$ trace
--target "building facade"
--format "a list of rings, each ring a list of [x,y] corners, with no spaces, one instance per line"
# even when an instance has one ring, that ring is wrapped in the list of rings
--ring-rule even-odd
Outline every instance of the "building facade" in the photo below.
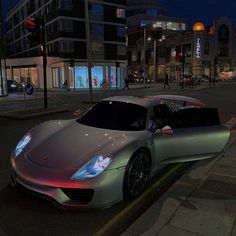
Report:
[[[127,33],[128,40],[127,53],[128,66],[127,70],[128,76],[140,81],[146,76],[147,82],[155,81],[159,73],[159,78],[164,76],[164,70],[165,64],[166,48],[164,43],[164,39],[175,32],[184,32],[187,28],[187,20],[185,19],[167,16],[167,10],[160,5],[158,0],[142,0],[138,1],[132,0],[128,0],[126,12],[127,16],[127,24],[128,28]],[[158,64],[160,68],[158,68],[153,64]],[[146,52],[144,55],[144,47]],[[145,75],[143,74],[145,69]]]
[[[125,28],[126,24],[125,11],[126,0],[33,0],[21,0],[9,13],[6,18],[7,32],[7,44],[8,58],[7,62],[8,70],[8,79],[12,79],[18,82],[32,82],[36,88],[43,88],[43,73],[42,52],[41,43],[32,43],[29,39],[29,34],[25,22],[27,18],[31,17],[36,18],[43,17],[45,22],[46,34],[47,60],[47,84],[48,88],[61,88],[67,79],[70,88],[79,89],[88,89],[88,63],[91,63],[92,87],[100,89],[103,81],[109,82],[109,86],[114,87],[123,87],[126,70],[126,43]],[[86,1],[88,2],[88,9],[86,10]]]
[[[155,29],[149,27],[147,30],[146,43],[146,54],[145,67],[147,72],[146,74],[148,78],[154,78],[154,68],[156,68],[156,81],[162,81],[167,72],[172,80],[180,80],[181,75],[194,75],[200,77],[204,77],[208,79],[214,79],[222,72],[227,72],[231,71],[235,74],[236,70],[236,32],[232,25],[231,21],[226,17],[219,17],[211,26],[205,26],[201,23],[196,23],[192,30],[174,31],[175,30],[163,32],[166,36],[157,40],[156,49],[155,53],[153,41],[148,41],[148,35],[151,35]],[[138,77],[142,76],[142,72],[144,67],[144,38],[143,33],[136,34],[132,31],[129,35],[129,45],[127,49],[128,55],[128,73]],[[154,56],[156,52],[156,66],[154,66]]]
[[[226,17],[220,17],[211,25],[206,27],[201,23],[197,23],[194,25],[192,30],[172,35],[166,39],[165,45],[166,47],[166,57],[165,70],[178,80],[181,74],[188,75],[194,75],[198,77],[204,77],[212,80],[219,76],[220,72],[230,72],[228,71],[236,72],[236,32],[232,25],[231,21]]]

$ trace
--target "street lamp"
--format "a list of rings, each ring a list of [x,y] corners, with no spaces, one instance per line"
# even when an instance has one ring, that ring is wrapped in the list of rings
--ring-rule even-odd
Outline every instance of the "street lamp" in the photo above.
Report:
[[[144,57],[143,61],[144,65],[144,79],[143,84],[145,88],[145,84],[146,72],[146,24],[144,27]]]

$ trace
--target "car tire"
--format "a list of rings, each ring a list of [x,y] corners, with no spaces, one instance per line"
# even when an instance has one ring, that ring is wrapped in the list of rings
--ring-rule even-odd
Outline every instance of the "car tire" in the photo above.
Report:
[[[124,179],[123,191],[124,193],[124,199],[133,199],[137,197],[145,191],[150,175],[150,168],[151,164],[150,157],[149,153],[144,149],[140,149],[142,150],[137,151],[131,158],[126,168]]]

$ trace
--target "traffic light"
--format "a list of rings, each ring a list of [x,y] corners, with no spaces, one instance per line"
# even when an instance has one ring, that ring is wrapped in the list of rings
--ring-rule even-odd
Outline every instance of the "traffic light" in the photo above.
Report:
[[[29,41],[33,44],[40,44],[41,42],[41,28],[39,19],[38,19],[31,17],[32,18],[27,18],[25,22],[29,33],[28,37]]]

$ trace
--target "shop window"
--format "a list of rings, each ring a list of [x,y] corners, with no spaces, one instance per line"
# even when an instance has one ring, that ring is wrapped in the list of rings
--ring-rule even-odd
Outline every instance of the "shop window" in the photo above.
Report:
[[[54,67],[56,68],[52,68],[52,73],[53,87],[56,88],[61,88],[63,83],[62,74],[62,68],[60,67]]]
[[[74,69],[74,76],[75,84],[75,88],[88,88],[89,86],[88,75],[88,71],[86,66],[75,66]]]

